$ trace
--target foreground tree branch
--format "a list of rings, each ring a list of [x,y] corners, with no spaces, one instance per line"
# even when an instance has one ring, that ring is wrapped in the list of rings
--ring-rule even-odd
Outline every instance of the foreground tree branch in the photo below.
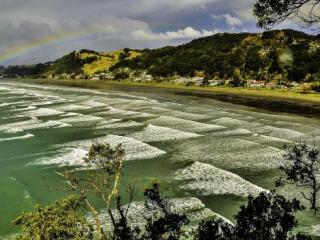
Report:
[[[288,150],[284,156],[284,160],[281,164],[280,169],[284,174],[276,183],[277,186],[283,186],[285,183],[294,184],[298,186],[302,186],[307,189],[309,193],[302,192],[302,196],[311,204],[310,209],[314,210],[315,214],[319,210],[318,201],[318,196],[320,189],[320,166],[319,151],[316,147],[312,147],[306,144],[299,144]]]
[[[291,20],[293,19],[299,23],[306,27],[310,27],[320,22],[320,0],[259,0],[255,3],[253,13],[258,19],[257,26],[262,28],[269,29],[280,23],[290,19]]]

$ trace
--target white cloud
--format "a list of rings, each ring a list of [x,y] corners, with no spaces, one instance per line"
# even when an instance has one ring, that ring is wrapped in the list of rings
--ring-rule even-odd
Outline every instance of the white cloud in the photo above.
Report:
[[[238,17],[233,16],[229,14],[217,15],[211,14],[210,17],[215,20],[218,19],[223,19],[226,23],[227,24],[232,27],[236,27],[241,26],[243,25],[243,21]]]
[[[188,42],[192,39],[211,35],[219,31],[237,31],[248,26],[249,13],[254,0],[241,1],[237,0],[128,0],[26,0],[0,0],[0,54],[12,49],[19,48],[42,39],[52,38],[56,36],[71,35],[84,32],[84,36],[69,38],[60,42],[51,43],[38,50],[19,56],[10,62],[11,64],[27,62],[32,63],[50,60],[74,50],[85,48],[96,50],[112,50],[126,47],[135,48],[156,48],[168,45],[176,45]],[[221,17],[212,27],[211,13]],[[85,35],[88,30],[88,36]]]
[[[243,24],[240,18],[231,16],[230,14],[225,14],[227,15],[224,15],[226,23],[231,26],[241,26]]]
[[[201,30],[195,30],[195,29],[191,27],[187,27],[184,29],[180,29],[176,31],[170,31],[157,33],[153,32],[150,30],[138,30],[131,33],[132,37],[136,40],[146,40],[150,41],[157,40],[157,41],[162,40],[167,41],[181,39],[190,39],[203,37],[212,35],[218,32],[214,30],[213,31]]]

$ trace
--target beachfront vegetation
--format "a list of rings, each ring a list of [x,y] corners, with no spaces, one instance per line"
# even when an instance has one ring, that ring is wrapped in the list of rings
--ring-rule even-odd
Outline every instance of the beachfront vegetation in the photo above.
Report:
[[[242,207],[235,217],[236,223],[234,224],[223,218],[215,218],[202,221],[194,230],[189,226],[190,220],[185,213],[175,213],[169,200],[163,197],[160,192],[160,185],[156,182],[144,192],[145,202],[145,224],[141,222],[133,226],[129,224],[128,215],[136,193],[135,188],[128,186],[129,204],[122,207],[119,191],[121,187],[120,182],[123,166],[124,151],[121,145],[112,148],[108,143],[96,142],[91,147],[85,160],[88,168],[82,171],[67,170],[63,173],[59,173],[66,181],[67,185],[62,190],[75,193],[77,197],[72,196],[45,208],[37,207],[36,212],[24,213],[12,223],[22,226],[22,233],[16,238],[21,240],[28,239],[46,240],[67,239],[87,240],[94,239],[102,240],[106,239],[119,240],[180,240],[184,239],[205,240],[209,239],[232,240],[307,240],[312,238],[300,234],[296,235],[293,232],[298,223],[295,217],[295,213],[304,209],[297,199],[288,200],[274,192],[263,192],[257,197],[249,196],[247,205]],[[92,199],[92,195],[101,199],[110,218],[101,217],[98,207]],[[85,210],[90,214],[84,216],[81,209]]]

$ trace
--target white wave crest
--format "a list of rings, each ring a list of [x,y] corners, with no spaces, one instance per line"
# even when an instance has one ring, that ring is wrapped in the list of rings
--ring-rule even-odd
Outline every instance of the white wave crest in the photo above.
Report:
[[[130,134],[129,136],[138,140],[146,142],[153,142],[166,141],[184,139],[192,138],[201,137],[201,135],[195,133],[191,133],[177,130],[169,128],[156,126],[151,124],[150,124],[142,131]]]
[[[169,205],[172,211],[179,214],[186,214],[190,220],[192,224],[204,220],[211,218],[218,218],[223,220],[230,224],[232,224],[230,220],[227,219],[207,208],[205,206],[199,199],[191,197],[187,198],[176,198],[168,199]],[[147,210],[144,202],[132,202],[129,209],[127,217],[129,223],[131,227],[137,226],[141,227],[146,225],[146,218],[152,217],[157,212],[149,209]],[[101,222],[110,223],[106,225],[107,229],[111,229],[111,222],[110,215],[107,210],[103,210],[99,216]],[[112,210],[112,215],[116,218],[114,219],[119,219],[119,214],[116,210]],[[94,224],[95,223],[94,218],[90,215],[87,219]],[[124,209],[127,209],[127,206],[123,206]]]
[[[95,128],[98,129],[114,129],[129,128],[142,127],[143,125],[143,124],[138,122],[132,121],[124,121],[116,119],[113,119],[109,121],[104,121],[99,123],[99,125]]]
[[[230,172],[220,169],[208,164],[196,162],[191,165],[185,169],[176,171],[174,175],[176,180],[190,181],[191,182],[182,185],[181,188],[187,190],[197,191],[200,195],[215,195],[232,194],[241,196],[245,197],[249,195],[257,195],[261,192],[266,190],[255,185],[245,180],[239,176]]]
[[[158,157],[166,153],[166,152],[142,142],[136,140],[131,138],[114,135],[108,135],[108,136],[96,139],[86,140],[71,142],[61,145],[65,147],[65,151],[57,156],[50,159],[43,159],[38,163],[45,165],[71,166],[78,166],[87,167],[87,165],[83,159],[88,152],[88,150],[94,141],[100,141],[109,143],[110,145],[114,147],[121,143],[125,151],[125,161],[136,160],[149,159]]]
[[[13,141],[19,140],[23,140],[27,139],[32,138],[35,136],[31,134],[26,134],[26,135],[14,137],[6,138],[0,138],[0,142]]]
[[[54,116],[57,115],[61,115],[65,112],[63,112],[48,108],[39,108],[39,109],[29,111],[22,113],[26,116],[35,117]]]
[[[211,124],[207,124],[194,121],[177,118],[166,116],[160,116],[159,118],[153,119],[148,121],[148,123],[161,126],[168,127],[182,131],[187,130],[191,132],[199,132],[212,131],[221,130],[225,129],[225,127],[217,125]]]

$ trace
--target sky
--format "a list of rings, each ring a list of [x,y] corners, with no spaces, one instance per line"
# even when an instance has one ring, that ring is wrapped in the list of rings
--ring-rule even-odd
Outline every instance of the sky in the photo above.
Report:
[[[0,0],[0,65],[31,64],[53,60],[73,50],[88,49],[100,51],[109,51],[127,47],[134,49],[155,48],[170,45],[177,45],[188,42],[196,38],[207,36],[220,32],[257,32],[256,21],[252,14],[253,0]]]

